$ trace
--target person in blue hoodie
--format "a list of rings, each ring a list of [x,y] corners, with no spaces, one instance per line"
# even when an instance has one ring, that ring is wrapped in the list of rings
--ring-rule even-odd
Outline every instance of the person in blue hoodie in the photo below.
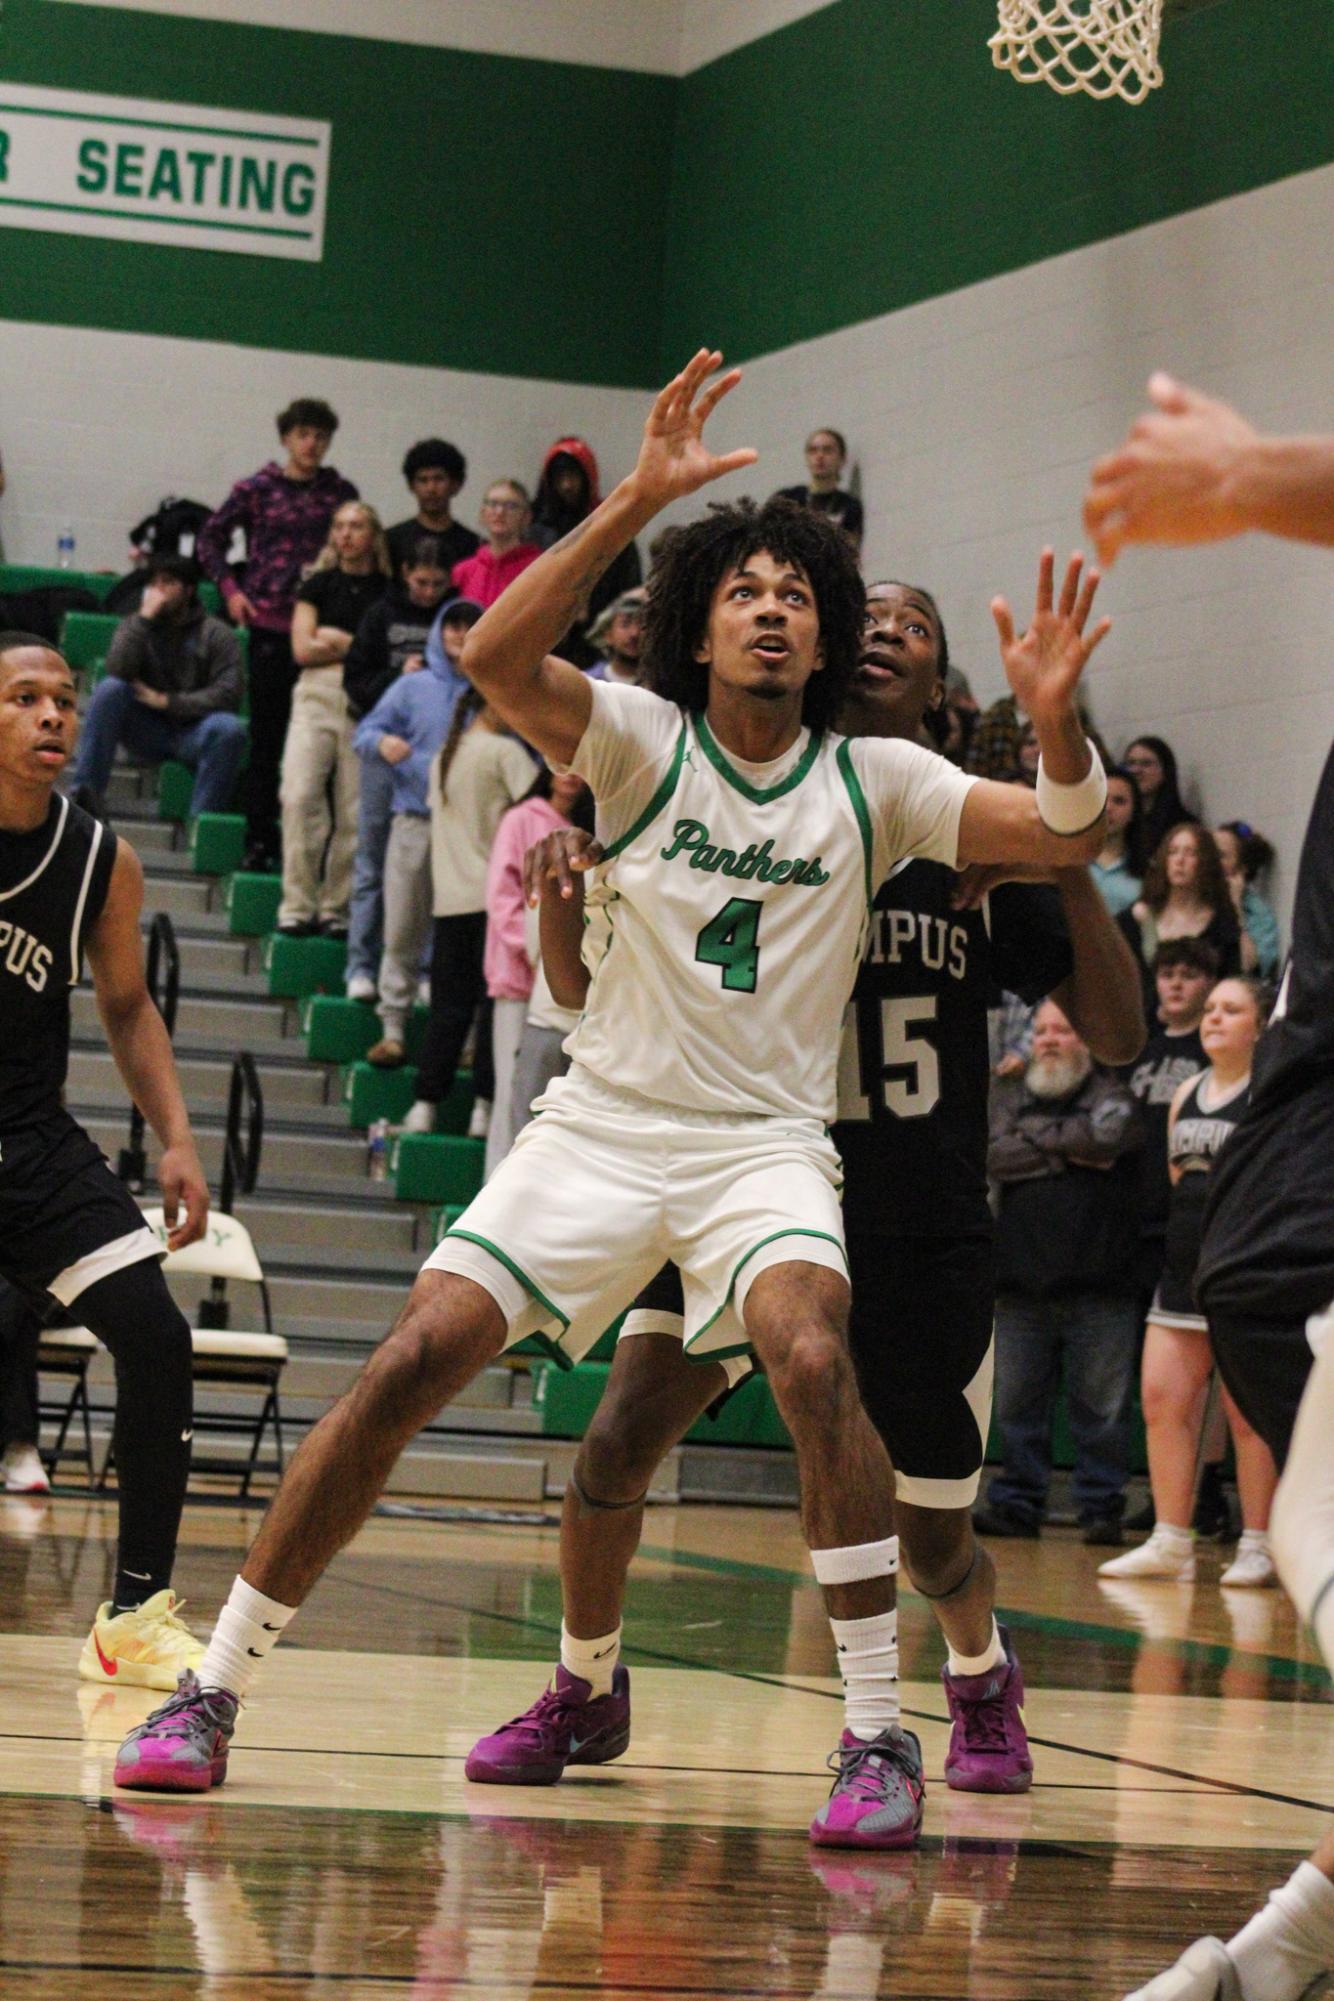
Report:
[[[382,1067],[395,1067],[404,1061],[406,1024],[417,991],[422,955],[431,922],[431,859],[428,784],[432,760],[446,738],[459,697],[469,684],[457,664],[467,632],[480,616],[482,607],[469,599],[454,599],[445,605],[427,641],[425,671],[402,675],[388,687],[357,727],[353,745],[363,760],[378,758],[393,769],[392,818],[384,865],[384,945],[379,974],[381,1038],[368,1052],[368,1060]]]

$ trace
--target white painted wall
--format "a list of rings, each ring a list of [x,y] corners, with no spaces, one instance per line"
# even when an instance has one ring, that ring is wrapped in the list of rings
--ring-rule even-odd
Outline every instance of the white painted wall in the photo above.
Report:
[[[250,24],[668,74],[683,74],[836,0],[114,0],[119,7],[174,16]]]
[[[844,429],[856,454],[867,512],[866,573],[919,580],[940,595],[955,656],[985,703],[1005,691],[987,604],[997,590],[1029,605],[1037,552],[1050,539],[1062,554],[1081,543],[1080,503],[1089,463],[1118,440],[1141,407],[1146,376],[1161,365],[1237,402],[1262,428],[1329,429],[1334,333],[1328,306],[1334,279],[1334,167],[1319,170],[754,361],[719,425],[722,442],[760,448],[760,473],[731,481],[734,490],[767,491],[803,477],[802,438],[818,422]],[[1122,559],[1101,593],[1117,624],[1090,669],[1095,716],[1116,753],[1140,730],[1161,734],[1177,748],[1187,785],[1210,818],[1248,817],[1279,844],[1286,902],[1314,787],[1334,730],[1334,560],[1329,553],[1253,537],[1201,552],[1133,552]]]
[[[469,461],[469,481],[454,511],[473,525],[486,484],[500,474],[518,476],[531,489],[551,440],[573,430],[594,444],[607,482],[621,476],[636,452],[644,399],[627,391],[192,342],[170,338],[0,321],[0,441],[7,481],[0,517],[6,557],[11,561],[52,563],[62,524],[74,526],[80,567],[126,568],[126,530],[169,493],[219,502],[233,482],[279,452],[273,417],[296,394],[322,395],[343,419],[330,457],[391,522],[409,514],[412,503],[399,471],[405,447],[419,437],[438,434],[456,442]]]

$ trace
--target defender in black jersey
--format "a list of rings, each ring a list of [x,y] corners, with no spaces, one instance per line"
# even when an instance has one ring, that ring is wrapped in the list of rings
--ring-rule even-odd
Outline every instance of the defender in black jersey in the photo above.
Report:
[[[914,1585],[932,1601],[956,1670],[945,1677],[956,1722],[946,1774],[959,1789],[1024,1791],[1032,1771],[1017,1705],[1022,1692],[1017,1659],[994,1623],[994,1567],[971,1529],[990,1413],[994,1274],[985,1167],[989,1078],[987,1012],[1002,985],[1033,1000],[1053,992],[1104,1061],[1131,1061],[1144,1041],[1137,969],[1086,869],[1061,871],[1057,887],[1006,881],[978,902],[982,886],[930,861],[910,860],[878,891],[840,1052],[838,1144],[846,1168],[843,1199],[852,1290],[850,1337],[865,1406],[889,1446],[896,1474],[896,1524]],[[602,1404],[582,1442],[561,1525],[565,1674],[589,1675],[573,1635],[617,1635],[625,1576],[639,1538],[644,1492],[661,1456],[749,1366],[683,1358],[680,1281],[671,1266],[642,1294],[628,1318]],[[948,653],[940,614],[928,592],[897,583],[871,587],[862,670],[840,725],[850,733],[916,737],[925,716],[942,708]],[[580,1005],[583,985],[571,901],[543,896],[543,967],[562,1004]],[[579,1713],[578,1737],[603,1727],[602,1707],[620,1703],[628,1729],[628,1704],[620,1687]],[[1072,644],[1089,613],[1091,588],[1077,614],[1070,579],[1061,613]],[[573,881],[558,837],[549,861],[557,890]],[[511,1782],[537,1783],[531,1756],[510,1774]],[[565,1757],[549,1757],[545,1782],[559,1777]],[[546,857],[529,871],[534,891],[547,872]],[[479,1762],[470,1777],[498,1777]]]
[[[161,1276],[161,1245],[93,1142],[62,1106],[70,1039],[70,994],[88,960],[112,1052],[128,1086],[163,1144],[160,1174],[172,1249],[203,1235],[209,1198],[179,1088],[169,1038],[143,981],[139,927],[143,877],[136,855],[108,829],[54,790],[73,750],[77,726],[75,683],[61,655],[39,638],[0,633],[0,1274],[41,1319],[64,1313],[92,1329],[114,1357],[117,1381],[116,1438],[120,1533],[114,1598],[100,1609],[79,1664],[84,1677],[168,1689],[203,1650],[174,1613],[170,1579],[189,1463],[192,1431],[190,1333]]]

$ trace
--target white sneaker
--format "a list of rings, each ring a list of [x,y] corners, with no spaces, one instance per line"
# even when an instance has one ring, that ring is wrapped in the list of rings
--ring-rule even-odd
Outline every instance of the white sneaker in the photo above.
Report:
[[[431,990],[429,977],[424,976],[419,979],[417,989],[417,998],[418,1004],[429,1008],[431,1003]]]
[[[5,1491],[13,1493],[49,1493],[50,1481],[34,1446],[30,1444],[13,1444],[5,1450],[0,1466],[3,1471]]]
[[[403,1119],[399,1129],[402,1133],[429,1134],[434,1130],[436,1107],[433,1102],[424,1100],[415,1100]]]
[[[1247,1539],[1244,1535],[1232,1563],[1221,1575],[1220,1583],[1223,1587],[1264,1589],[1278,1586],[1279,1579],[1266,1538]]]
[[[376,981],[369,974],[353,974],[346,983],[346,995],[349,1000],[360,1002],[374,1002],[377,997],[377,988]]]
[[[1195,1578],[1196,1560],[1193,1538],[1184,1551],[1176,1539],[1166,1539],[1156,1529],[1144,1543],[1116,1558],[1107,1560],[1098,1567],[1098,1575],[1111,1578],[1156,1579],[1171,1581],[1191,1581]]]
[[[473,1104],[468,1127],[468,1137],[476,1139],[485,1139],[489,1133],[492,1109],[492,1101],[477,1097]]]
[[[1126,1997],[1126,2001],[1243,2001],[1241,1985],[1234,1965],[1222,1943],[1211,1937],[1197,1941],[1185,1951],[1174,1967],[1158,1975],[1145,1986]]]

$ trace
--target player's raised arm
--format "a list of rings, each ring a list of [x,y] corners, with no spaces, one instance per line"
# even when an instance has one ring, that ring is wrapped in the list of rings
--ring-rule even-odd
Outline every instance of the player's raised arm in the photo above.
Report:
[[[1084,521],[1102,562],[1109,565],[1127,543],[1186,545],[1221,540],[1252,529],[1319,544],[1334,544],[1334,436],[1267,437],[1260,434],[1234,409],[1159,372],[1149,379],[1148,392],[1153,407],[1136,421],[1122,445],[1094,465],[1084,503]]]
[[[1111,627],[1107,616],[1086,631],[1100,577],[1095,569],[1084,574],[1082,556],[1074,554],[1068,564],[1059,600],[1054,599],[1054,555],[1049,548],[1040,557],[1035,613],[1026,631],[1017,634],[1009,603],[1000,596],[991,602],[1007,677],[1020,708],[1033,720],[1041,752],[1037,790],[984,780],[975,783],[964,801],[959,828],[958,862],[1034,862],[1060,868],[1096,859],[1104,837],[1105,774],[1080,721],[1077,700],[1080,678],[1092,653]]]
[[[572,757],[587,728],[592,697],[585,675],[549,654],[614,558],[667,504],[756,459],[750,448],[715,455],[704,442],[703,427],[714,408],[741,378],[736,369],[718,376],[722,355],[702,349],[657,397],[647,420],[637,466],[585,520],[520,574],[471,630],[461,659],[464,671],[511,727],[553,761],[565,763]]]
[[[119,841],[104,908],[88,940],[87,955],[108,1040],[122,1079],[164,1148],[159,1166],[169,1247],[176,1250],[204,1235],[210,1199],[179,1084],[170,1038],[144,980],[139,922],[143,892],[143,870],[131,847]]]

